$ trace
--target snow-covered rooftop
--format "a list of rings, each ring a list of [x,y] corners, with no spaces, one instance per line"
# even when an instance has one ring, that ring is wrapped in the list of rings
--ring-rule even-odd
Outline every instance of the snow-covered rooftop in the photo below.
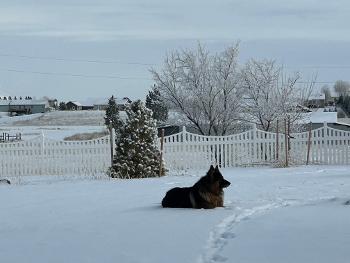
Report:
[[[69,102],[75,104],[77,106],[83,106],[82,103],[81,103],[77,101],[69,101],[68,104]]]
[[[107,97],[103,98],[89,98],[85,101],[81,103],[85,106],[102,105],[107,105],[108,103],[109,98],[105,98]],[[125,98],[115,98],[116,103],[119,105],[124,105],[128,103],[128,98],[124,97]]]
[[[332,98],[338,98],[339,96],[339,95],[335,90],[331,89],[330,92]]]
[[[337,112],[324,112],[323,109],[318,109],[317,111],[313,112],[303,113],[303,118],[301,122],[323,123],[325,122],[330,123],[336,123],[337,121]]]
[[[310,95],[309,100],[324,100],[325,98],[325,94],[323,93],[317,93],[319,94],[314,94]]]
[[[48,102],[44,100],[37,100],[33,99],[29,100],[21,99],[23,100],[16,99],[18,100],[5,100],[1,99],[0,101],[0,105],[10,105],[14,106],[23,105],[47,105]]]

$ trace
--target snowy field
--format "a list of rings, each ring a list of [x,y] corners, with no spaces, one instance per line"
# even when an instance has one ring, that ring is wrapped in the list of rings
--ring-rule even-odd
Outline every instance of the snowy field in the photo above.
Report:
[[[81,133],[89,133],[100,132],[106,130],[104,123],[104,111],[56,111],[44,113],[12,117],[0,116],[0,134],[7,133],[14,135],[17,133],[21,133],[23,140],[29,140],[39,136],[43,133],[45,137],[56,140],[62,140],[66,137]]]
[[[76,125],[83,126],[87,125],[98,126],[104,125],[104,119],[105,111],[52,111],[54,112],[41,113],[29,115],[16,116],[12,117],[0,116],[0,126],[4,125],[11,126],[78,126]]]
[[[319,262],[348,263],[350,259],[348,248],[350,247],[350,205],[344,205],[350,198],[350,171],[348,166],[310,166],[284,169],[251,168],[223,169],[223,174],[232,184],[225,192],[225,207],[211,210],[171,209],[160,208],[160,201],[168,189],[177,186],[187,186],[193,184],[204,172],[194,172],[187,175],[135,180],[82,179],[70,177],[30,177],[14,178],[15,185],[0,185],[0,261],[5,263],[20,262],[58,262],[120,262],[124,263],[147,262],[168,262],[172,263],[193,262],[203,263],[212,262],[254,263]]]
[[[104,132],[107,129],[103,126],[2,126],[0,129],[0,135],[4,132],[9,134],[14,135],[20,132],[22,140],[29,140],[35,138],[44,134],[45,138],[56,140],[62,140],[67,137],[77,134],[84,133]]]

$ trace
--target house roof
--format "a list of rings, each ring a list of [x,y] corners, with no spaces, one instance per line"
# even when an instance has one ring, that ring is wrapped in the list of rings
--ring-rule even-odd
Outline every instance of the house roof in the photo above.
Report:
[[[312,94],[310,95],[309,100],[325,100],[325,94],[323,93],[318,93],[316,94]]]
[[[302,113],[302,118],[301,122],[306,123],[310,122],[315,123],[325,123],[323,122],[332,123],[336,123],[337,121],[337,112],[324,112],[323,109],[320,109],[314,112]]]
[[[332,98],[339,98],[339,95],[335,90],[331,89],[330,92]]]
[[[31,105],[45,105],[45,107],[48,103],[47,101],[43,100],[38,100],[34,99],[28,100],[23,99],[21,100],[5,100],[1,99],[0,101],[0,105],[10,105],[14,106]]]
[[[71,103],[77,106],[83,106],[80,102],[76,101],[70,101],[67,103]]]
[[[103,105],[108,105],[108,102],[109,98],[89,98],[82,104],[85,106]],[[122,98],[115,98],[116,103],[119,105],[124,105],[129,103],[130,101],[130,99],[126,97]]]

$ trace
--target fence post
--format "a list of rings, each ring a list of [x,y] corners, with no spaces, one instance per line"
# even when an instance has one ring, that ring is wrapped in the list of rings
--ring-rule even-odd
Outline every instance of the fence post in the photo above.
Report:
[[[277,118],[276,129],[276,145],[275,149],[276,153],[276,160],[280,159],[279,158],[279,122]]]
[[[180,155],[181,153],[181,158],[183,158],[185,152],[186,138],[186,128],[187,127],[183,126],[182,133],[182,139],[181,150]],[[184,166],[184,162],[182,162],[182,166],[183,164],[182,169],[188,168]]]
[[[306,165],[310,164],[309,163],[310,154],[311,144],[312,128],[312,123],[310,122],[309,132],[308,137],[307,152],[307,158]]]
[[[186,128],[187,127],[183,126],[182,133],[182,139],[183,145],[185,145],[186,137],[186,131],[187,133]]]
[[[288,136],[287,132],[288,134],[287,125],[287,119],[284,119],[285,136],[285,166],[287,167],[289,166],[288,159],[289,159],[288,154]]]
[[[324,156],[324,162],[325,160],[326,164],[329,164],[329,160],[328,151],[329,150],[328,146],[329,140],[328,135],[327,122],[324,122],[323,133],[324,139],[323,137],[324,141],[323,147],[324,153],[323,158]]]
[[[290,139],[291,139],[290,134],[290,116],[288,115],[287,127],[288,139],[288,150],[290,153],[291,148],[291,146]]]
[[[258,151],[259,153],[258,149],[258,145],[256,137],[257,129],[257,127],[255,123],[253,125],[253,133],[252,140],[253,148],[252,155],[253,159],[252,157],[252,162],[257,162],[258,160],[257,161]]]
[[[349,145],[350,147],[349,142],[349,133],[346,133],[346,137],[347,136],[344,141],[346,148],[345,155],[346,161],[345,159],[345,164],[349,164],[349,157],[348,159],[349,155]]]
[[[44,153],[45,145],[44,147],[45,140],[44,133],[42,129],[40,139],[40,162],[39,160],[40,167],[39,171],[40,175],[43,175],[44,169],[45,160],[44,160],[45,158]]]
[[[163,156],[164,140],[164,134],[165,130],[163,128],[161,131],[161,138],[160,153],[160,163],[159,176],[160,176],[164,175],[163,170]]]

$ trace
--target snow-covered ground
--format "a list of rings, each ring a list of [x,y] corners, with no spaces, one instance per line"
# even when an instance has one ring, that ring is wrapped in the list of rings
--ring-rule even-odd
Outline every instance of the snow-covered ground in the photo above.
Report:
[[[41,113],[28,115],[24,115],[18,116],[10,117],[6,115],[2,112],[1,111],[0,118],[0,126],[7,125],[11,125],[16,122],[21,121],[28,121],[39,118],[44,114]]]
[[[55,140],[62,140],[66,137],[74,135],[80,133],[91,133],[104,131],[107,129],[103,126],[2,126],[0,129],[0,133],[6,132],[12,135],[19,133],[21,133],[21,138],[24,140],[29,140],[39,136],[43,133],[45,138],[49,138]]]
[[[350,205],[343,205],[350,197],[350,172],[348,166],[310,166],[284,169],[262,168],[247,168],[223,169],[223,174],[232,184],[225,192],[225,207],[211,210],[171,209],[160,208],[160,202],[166,191],[174,186],[187,186],[193,184],[205,171],[191,172],[187,175],[135,180],[82,180],[67,176],[62,179],[55,177],[29,177],[15,178],[13,182],[21,182],[13,185],[0,185],[0,256],[1,262],[134,262],[197,262],[201,263],[214,262],[272,262],[332,262],[336,263],[349,262],[350,228]]]
[[[9,126],[83,126],[87,125],[98,126],[104,126],[104,119],[105,111],[52,111],[54,112],[41,113],[37,114],[8,117],[2,116],[0,119],[0,126],[4,125]]]
[[[2,116],[0,119],[0,133],[4,132],[13,135],[21,132],[22,139],[27,140],[40,136],[43,133],[45,137],[57,140],[62,140],[66,137],[74,135],[78,133],[89,133],[100,132],[106,129],[104,125],[104,111],[56,111],[37,114],[9,117]]]

